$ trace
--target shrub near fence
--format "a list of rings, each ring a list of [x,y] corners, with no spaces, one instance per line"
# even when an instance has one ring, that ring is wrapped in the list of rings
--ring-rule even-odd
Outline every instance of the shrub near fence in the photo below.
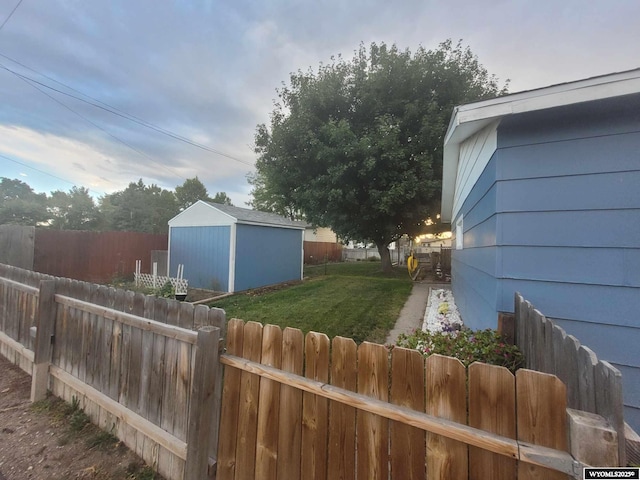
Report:
[[[209,458],[215,459],[218,435],[218,418],[221,394],[221,368],[217,361],[218,339],[225,326],[224,311],[76,281],[51,277],[0,265],[0,327],[0,353],[33,375],[32,400],[40,399],[48,388],[70,403],[75,396],[94,423],[115,435],[168,479],[195,479],[207,474]],[[35,343],[29,334],[30,327],[37,327]],[[191,328],[202,325],[206,326],[195,333]]]

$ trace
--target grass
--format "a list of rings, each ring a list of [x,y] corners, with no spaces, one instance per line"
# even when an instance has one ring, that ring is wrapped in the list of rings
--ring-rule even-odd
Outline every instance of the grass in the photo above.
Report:
[[[240,318],[244,320],[301,329],[305,333],[311,331],[326,333],[330,338],[341,336],[352,338],[357,342],[367,341],[383,343],[389,331],[394,325],[413,286],[404,268],[394,269],[392,274],[383,274],[380,262],[356,262],[313,266],[305,268],[305,282],[282,289],[242,293],[213,302],[209,305],[225,309],[229,318]]]

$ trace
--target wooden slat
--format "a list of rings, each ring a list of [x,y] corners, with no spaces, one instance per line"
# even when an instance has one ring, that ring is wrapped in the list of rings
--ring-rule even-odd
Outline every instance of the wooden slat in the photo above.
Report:
[[[236,447],[236,470],[235,474],[237,479],[253,478],[255,470],[255,456],[257,429],[257,420],[260,376],[247,372],[242,372],[240,384],[240,391],[238,425]],[[262,325],[256,322],[248,322],[244,328],[243,357],[256,362],[260,362],[262,345]]]
[[[368,413],[359,412],[356,420],[357,428],[356,434],[357,447],[357,476],[359,480],[375,479],[380,480],[388,478],[388,419]],[[384,346],[365,342],[358,347],[358,392],[376,399],[387,401],[388,397],[388,350]]]
[[[189,420],[185,480],[199,480],[208,477],[208,467],[210,431],[213,409],[213,396],[216,381],[215,376],[217,369],[216,364],[218,360],[218,348],[220,332],[219,328],[207,326],[199,329],[196,350],[196,360],[194,366],[194,380],[192,400],[189,411]]]
[[[238,421],[240,404],[240,388],[242,371],[234,368],[226,368],[224,374],[223,396],[220,426],[220,438],[225,439],[218,444],[217,478],[221,480],[231,480],[235,479],[236,463],[236,441],[238,430]],[[243,351],[244,329],[244,322],[237,319],[230,319],[227,329],[226,350],[229,355],[241,356]]]
[[[165,374],[165,348],[167,338],[162,335],[155,334],[153,338],[153,358],[151,368],[151,372],[149,396],[149,419],[160,426],[162,411]],[[155,298],[154,319],[158,322],[165,324],[167,323],[168,307],[168,302],[166,298]]]
[[[258,427],[256,441],[256,457],[255,478],[270,480],[275,480],[277,473],[278,440],[280,389],[280,383],[261,377],[260,382],[259,404],[257,421]],[[282,332],[279,326],[272,325],[266,325],[263,330],[261,363],[277,368],[281,368],[282,354]]]
[[[305,478],[314,479],[326,479],[327,458],[328,414],[328,401],[324,398],[304,392],[303,397],[302,442],[302,471]],[[314,332],[306,334],[305,343],[305,377],[317,381],[328,382],[329,376],[329,340],[326,335]]]
[[[302,405],[302,391],[290,386],[282,385],[280,393],[279,429],[277,464],[277,476],[279,480],[301,480],[301,465]],[[300,329],[286,328],[283,333],[282,362],[281,366],[283,371],[302,376],[303,372],[304,337]]]
[[[514,376],[506,368],[478,363],[474,363],[469,368],[469,425],[477,428],[509,438],[516,439],[516,415],[515,382]],[[473,447],[469,447],[469,478],[475,480],[482,480],[488,478],[499,480],[514,479],[516,470],[516,462],[508,458]]]
[[[466,370],[463,364],[456,359],[439,355],[432,355],[427,358],[425,371],[426,387],[426,413],[462,424],[467,424],[467,401]],[[468,448],[466,444],[431,433],[427,433],[427,455],[426,459],[427,479],[466,479],[468,474]]]
[[[596,413],[596,396],[595,371],[598,360],[596,355],[592,350],[582,344],[578,351],[578,386],[580,410],[586,411],[592,413]]]
[[[417,351],[397,347],[392,350],[391,375],[391,403],[420,411],[425,411],[425,373],[424,357]],[[423,430],[396,422],[390,422],[390,449],[391,471],[392,477],[398,479],[424,479],[426,451],[425,446],[425,434]]]
[[[578,350],[580,346],[580,343],[578,339],[572,335],[566,335],[564,342],[564,346],[562,364],[563,364],[562,369],[564,371],[561,377],[566,384],[567,390],[567,396],[568,406],[575,409],[579,409],[580,403],[578,381]]]
[[[564,451],[568,451],[567,438],[566,409],[566,387],[556,376],[524,369],[520,369],[516,374],[517,416],[517,424],[518,440],[520,441]],[[520,462],[518,466],[518,480],[541,479],[555,480],[567,479],[567,475],[541,467]]]
[[[623,411],[622,376],[620,371],[614,367],[608,362],[600,360],[597,365],[594,373],[596,389],[596,413],[602,416],[609,421],[618,434],[619,450],[619,460],[621,465],[626,465],[625,434]]]
[[[173,420],[173,432],[176,437],[186,439],[187,429],[188,407],[190,399],[191,381],[191,366],[192,346],[184,342],[179,342],[178,346],[176,363],[175,396],[174,408],[175,414]],[[193,306],[187,303],[180,302],[178,316],[178,326],[185,328],[189,328],[193,325],[194,311]]]
[[[49,385],[49,373],[48,373],[52,350],[51,340],[54,329],[56,313],[56,307],[54,298],[55,292],[55,281],[50,280],[48,281],[42,281],[40,285],[36,339],[34,353],[34,363],[31,392],[31,400],[32,402],[44,399]]]
[[[175,408],[176,404],[177,372],[179,341],[168,337],[165,341],[165,359],[163,375],[163,386],[162,403],[163,407],[161,412],[160,425],[164,430],[174,434],[174,425],[175,417],[182,413]],[[167,301],[166,322],[171,325],[178,325],[180,302],[171,299]],[[184,471],[184,462],[180,461],[175,461],[172,457],[168,468],[171,478],[182,478]]]
[[[356,455],[355,444],[356,408],[336,401],[330,401],[329,428],[328,463],[327,478],[349,480],[355,479],[356,471],[355,459]],[[331,373],[330,377],[331,385],[351,391],[357,391],[357,345],[352,339],[337,337],[332,340],[331,363]]]

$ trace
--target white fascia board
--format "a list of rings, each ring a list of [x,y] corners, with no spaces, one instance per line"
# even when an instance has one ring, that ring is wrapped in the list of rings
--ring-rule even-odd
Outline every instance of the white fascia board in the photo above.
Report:
[[[201,226],[227,226],[237,222],[236,218],[218,209],[206,202],[200,200],[195,203],[174,217],[168,222],[170,226],[182,227]]]
[[[640,92],[640,68],[629,71],[600,76],[513,94],[455,107],[445,138],[443,160],[443,172],[441,218],[442,223],[449,223],[452,219],[457,170],[460,144],[465,140],[491,123],[508,115],[535,111],[616,97]]]
[[[229,263],[228,290],[228,293],[235,293],[235,274],[237,246],[237,224],[232,224],[230,230],[230,240]]]

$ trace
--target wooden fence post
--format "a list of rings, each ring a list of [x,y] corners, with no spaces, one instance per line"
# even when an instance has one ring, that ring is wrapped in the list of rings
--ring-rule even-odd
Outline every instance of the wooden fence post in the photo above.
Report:
[[[218,367],[219,359],[219,351],[218,347],[220,335],[220,328],[207,326],[198,330],[194,366],[193,383],[190,402],[187,438],[187,450],[185,472],[185,480],[200,480],[208,477],[208,463],[210,435],[214,413],[216,373],[220,371]]]
[[[619,466],[618,443],[617,432],[602,416],[583,411],[567,408],[567,417],[569,430],[568,434],[571,454],[575,459],[587,465],[598,467]]]
[[[34,402],[45,398],[48,386],[49,371],[49,367],[51,359],[51,342],[54,329],[56,314],[56,306],[54,297],[55,293],[55,280],[44,280],[40,282],[38,308],[36,322],[36,333],[34,353],[34,362],[32,376],[31,395],[30,400]]]

